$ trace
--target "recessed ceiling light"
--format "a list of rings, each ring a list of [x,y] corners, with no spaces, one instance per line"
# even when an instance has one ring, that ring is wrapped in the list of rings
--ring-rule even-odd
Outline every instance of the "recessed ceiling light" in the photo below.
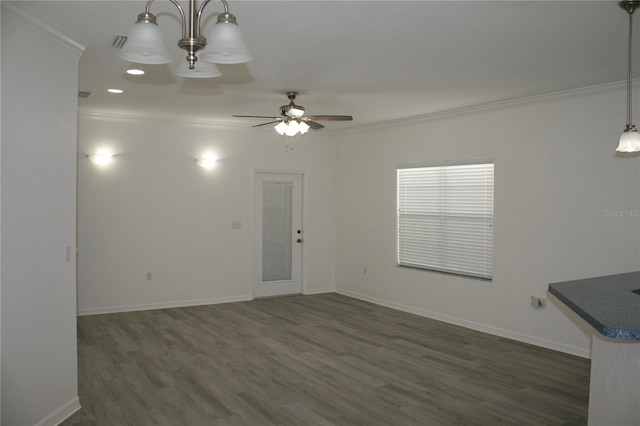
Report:
[[[146,73],[143,70],[139,69],[128,69],[126,72],[127,74],[132,75],[142,75]]]
[[[108,89],[107,91],[110,93],[115,94],[119,94],[123,93],[123,90],[121,89]]]

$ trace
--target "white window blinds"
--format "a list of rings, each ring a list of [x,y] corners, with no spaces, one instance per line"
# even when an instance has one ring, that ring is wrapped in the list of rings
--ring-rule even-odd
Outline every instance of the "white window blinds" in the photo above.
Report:
[[[492,279],[493,249],[493,216],[494,166],[492,162],[488,163],[409,168],[401,168],[397,169],[398,225],[398,264],[406,266],[429,269],[488,279]]]

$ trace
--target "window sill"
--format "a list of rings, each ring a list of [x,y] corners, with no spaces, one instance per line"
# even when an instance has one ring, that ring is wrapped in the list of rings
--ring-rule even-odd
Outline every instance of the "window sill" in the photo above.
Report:
[[[475,280],[486,282],[491,282],[493,281],[492,277],[490,278],[481,277],[472,275],[468,275],[463,273],[456,273],[454,272],[441,270],[433,268],[427,268],[415,266],[405,265],[396,263],[396,267],[406,269],[416,270],[446,275]]]

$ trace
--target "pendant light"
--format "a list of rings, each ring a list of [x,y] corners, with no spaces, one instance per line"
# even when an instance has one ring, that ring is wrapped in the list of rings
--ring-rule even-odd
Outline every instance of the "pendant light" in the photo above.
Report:
[[[633,14],[640,5],[640,1],[636,0],[625,0],[618,3],[620,7],[627,11],[629,16],[628,63],[627,88],[627,122],[626,127],[620,138],[619,144],[615,151],[622,152],[640,152],[640,135],[637,130],[635,125],[631,123],[632,109],[632,40]]]

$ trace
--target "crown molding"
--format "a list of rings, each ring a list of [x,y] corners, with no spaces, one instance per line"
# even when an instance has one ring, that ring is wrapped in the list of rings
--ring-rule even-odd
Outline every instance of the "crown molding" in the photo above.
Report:
[[[89,45],[75,36],[45,19],[37,16],[33,14],[15,1],[1,1],[1,6],[0,11],[2,15],[10,17],[15,20],[37,32],[49,39],[80,56]]]
[[[78,116],[82,117],[108,120],[129,121],[151,120],[164,121],[162,122],[171,121],[187,124],[211,127],[229,130],[233,129],[238,130],[264,131],[264,128],[256,129],[247,126],[247,123],[232,123],[228,121],[218,121],[199,118],[191,118],[177,115],[159,114],[144,114],[136,113],[114,112],[84,111],[78,110]],[[327,136],[333,136],[336,129],[325,129],[321,132]],[[318,134],[309,132],[305,136],[312,137]]]
[[[181,122],[187,124],[214,127],[221,129],[234,129],[247,128],[240,124],[234,124],[226,122],[179,116],[151,114],[137,114],[114,112],[78,111],[78,115],[82,117],[101,119],[124,121],[155,120],[166,122],[167,121]]]
[[[626,81],[614,82],[525,97],[469,106],[403,118],[361,125],[343,129],[323,129],[324,134],[331,137],[361,133],[377,130],[393,128],[401,126],[416,125],[433,120],[508,108],[512,108],[516,106],[551,101],[564,98],[608,92],[626,87]],[[150,120],[155,119],[164,121],[173,120],[189,124],[202,125],[231,129],[245,128],[244,124],[234,124],[227,122],[167,115],[163,115],[92,112],[84,112],[80,111],[79,115],[97,118],[126,119],[137,120],[141,119]],[[640,84],[640,78],[632,81],[634,86]]]
[[[443,118],[459,116],[493,110],[512,108],[520,105],[547,102],[558,99],[576,96],[607,92],[626,87],[626,81],[619,81],[595,85],[538,95],[481,104],[457,108],[420,115],[362,125],[353,127],[346,129],[337,129],[332,131],[332,134],[338,136],[372,131],[403,126],[420,124],[429,121]],[[638,80],[634,80],[633,85],[638,85]]]

